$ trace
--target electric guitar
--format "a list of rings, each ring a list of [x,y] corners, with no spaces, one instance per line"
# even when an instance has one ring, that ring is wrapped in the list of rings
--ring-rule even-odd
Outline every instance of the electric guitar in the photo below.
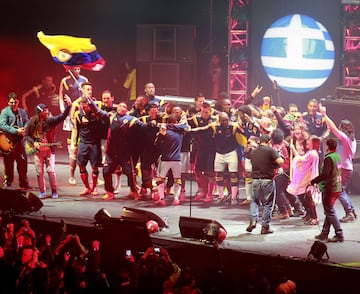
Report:
[[[17,144],[22,141],[23,137],[24,136],[11,134],[0,130],[0,154],[6,155],[12,152],[16,144]]]
[[[29,142],[27,139],[25,142],[25,151],[27,155],[32,155],[37,152],[42,148],[55,146],[60,147],[62,147],[62,143],[61,142],[47,143],[42,143],[40,142],[38,146],[35,146],[34,143]]]

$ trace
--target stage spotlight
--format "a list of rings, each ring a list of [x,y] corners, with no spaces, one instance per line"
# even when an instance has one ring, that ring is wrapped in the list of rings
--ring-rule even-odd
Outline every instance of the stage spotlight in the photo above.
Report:
[[[329,258],[329,256],[327,252],[327,247],[325,243],[319,241],[315,241],[313,244],[307,257],[308,259],[312,257],[320,261],[325,253],[327,257],[327,261]]]
[[[96,225],[100,225],[109,220],[110,218],[111,220],[111,215],[105,208],[101,208],[94,216],[95,222]]]

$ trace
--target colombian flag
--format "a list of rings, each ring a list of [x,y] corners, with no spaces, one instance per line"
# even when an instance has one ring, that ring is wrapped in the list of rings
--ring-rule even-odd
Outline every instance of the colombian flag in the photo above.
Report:
[[[98,53],[95,45],[91,43],[91,38],[83,38],[64,35],[54,35],[52,36],[46,35],[41,31],[36,34],[41,43],[50,50],[53,60],[58,63],[63,65],[67,69],[74,66],[80,66],[81,68],[93,71],[100,71],[105,65],[105,61]]]

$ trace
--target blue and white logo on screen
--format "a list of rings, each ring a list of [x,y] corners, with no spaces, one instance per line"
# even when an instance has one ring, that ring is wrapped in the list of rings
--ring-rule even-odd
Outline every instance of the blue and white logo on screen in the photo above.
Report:
[[[333,42],[330,35],[324,26],[313,18],[303,15],[296,14],[283,17],[274,22],[267,30],[264,35],[261,48],[261,60],[265,71],[271,81],[276,81],[280,88],[289,92],[302,93],[308,92],[314,90],[322,85],[327,80],[331,73],[334,65],[335,51]]]

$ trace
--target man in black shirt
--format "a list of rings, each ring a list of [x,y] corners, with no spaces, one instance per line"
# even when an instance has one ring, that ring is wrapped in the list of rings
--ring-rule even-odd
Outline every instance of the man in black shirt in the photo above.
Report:
[[[252,174],[253,178],[251,191],[250,214],[250,223],[246,230],[246,231],[251,232],[256,226],[258,218],[259,207],[260,203],[263,205],[264,209],[263,209],[261,225],[262,225],[261,234],[269,234],[274,232],[270,228],[270,224],[272,212],[274,205],[274,183],[273,179],[274,175],[274,170],[283,164],[284,160],[277,151],[270,146],[271,137],[267,134],[260,136],[260,146],[251,152],[250,156],[252,167]]]

